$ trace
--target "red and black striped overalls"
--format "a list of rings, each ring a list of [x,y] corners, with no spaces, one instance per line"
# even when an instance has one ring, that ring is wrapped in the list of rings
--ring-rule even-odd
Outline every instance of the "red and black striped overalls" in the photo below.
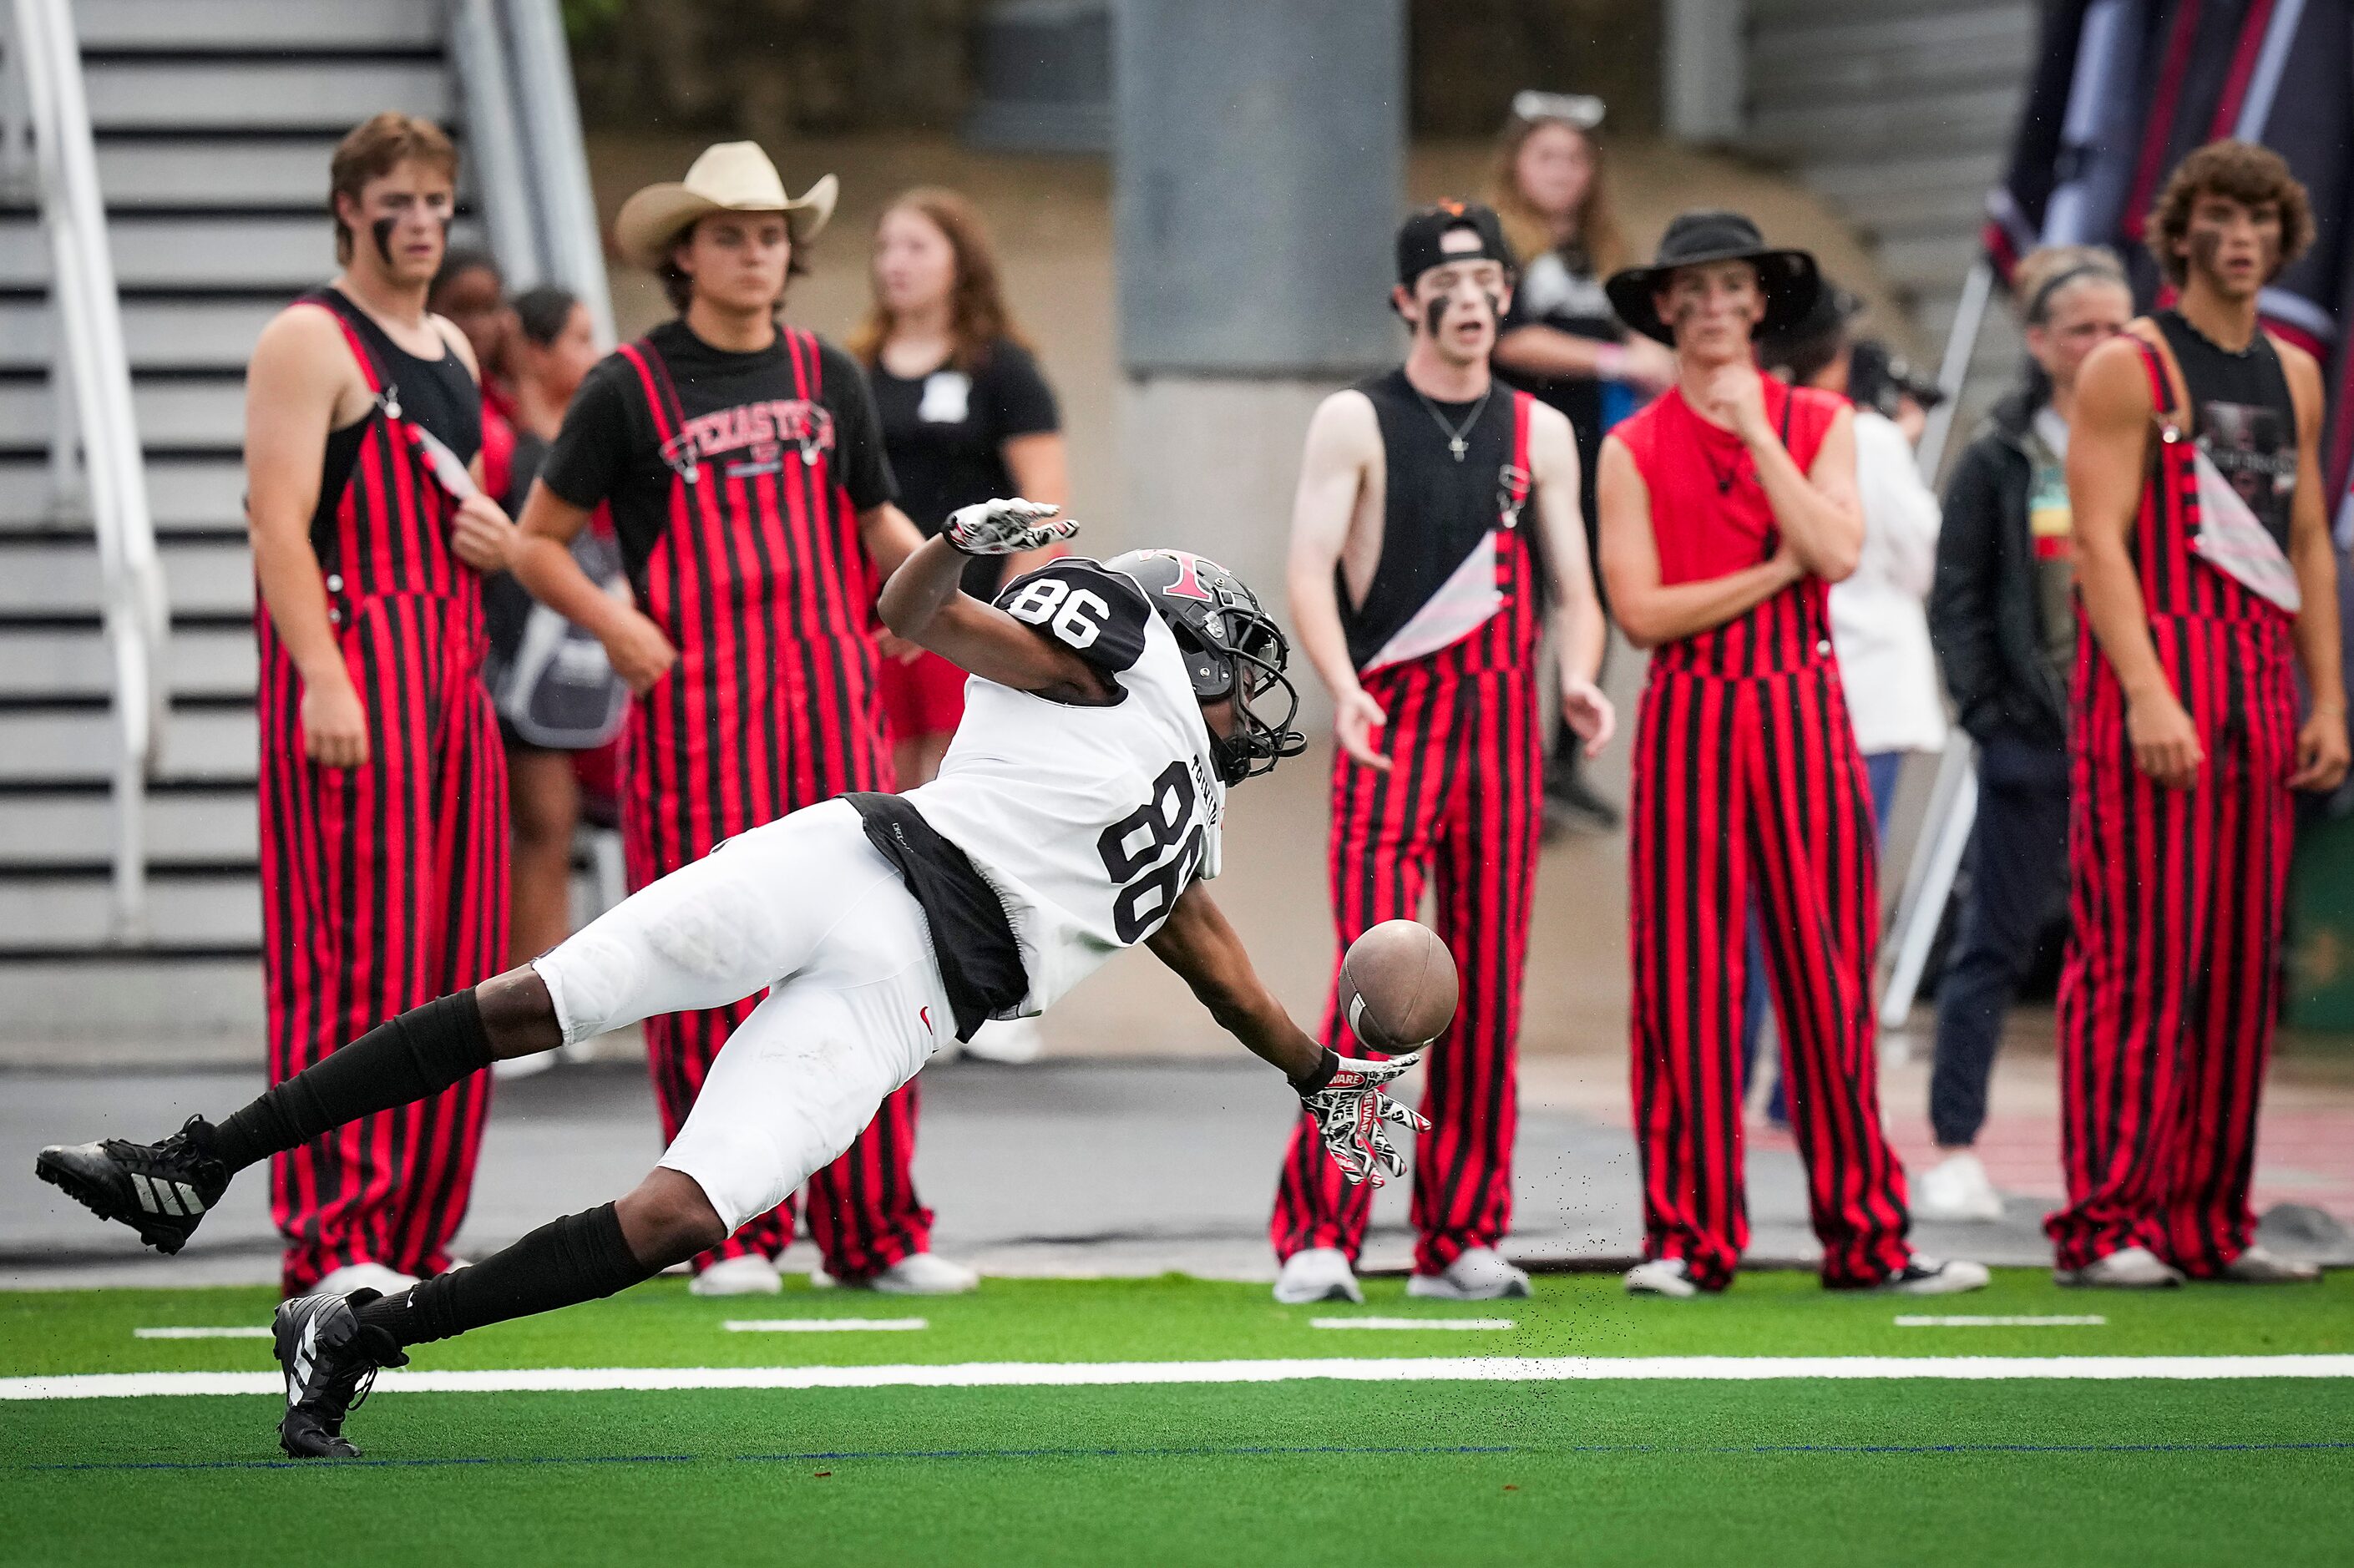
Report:
[[[633,704],[623,743],[622,822],[628,879],[639,888],[709,853],[722,840],[847,791],[891,788],[891,759],[880,730],[873,609],[879,589],[851,501],[831,472],[827,449],[790,430],[773,430],[779,457],[739,478],[719,461],[700,461],[668,366],[651,339],[619,349],[635,370],[672,477],[667,524],[637,578],[639,603],[679,651],[673,670]],[[832,1273],[864,1278],[928,1246],[932,1213],[917,1201],[911,1172],[917,1099],[914,1081],[890,1097],[848,1153],[810,1180],[810,1227]],[[666,1138],[676,1136],[719,1049],[761,999],[757,994],[727,1008],[647,1019],[649,1061]],[[697,1266],[756,1252],[774,1257],[791,1240],[791,1202],[748,1224]],[[815,406],[822,393],[820,344],[811,334],[779,328],[800,401]]]
[[[2160,788],[2134,763],[2123,691],[2079,610],[2072,744],[2072,935],[2058,998],[2064,1163],[2070,1204],[2045,1221],[2059,1267],[2078,1268],[2127,1246],[2143,1245],[2193,1277],[2216,1276],[2250,1245],[2256,1223],[2249,1202],[2258,1107],[2278,1010],[2280,938],[2293,832],[2292,793],[2298,705],[2292,616],[2195,556],[2190,545],[2200,526],[2194,443],[2182,427],[2168,365],[2147,341],[2137,339],[2158,416],[2153,472],[2145,486],[2130,544],[2156,654],[2196,728],[2206,758],[2190,789]]]
[[[1760,910],[1794,1131],[1808,1171],[1809,1205],[1829,1285],[1874,1285],[1908,1261],[1903,1173],[1883,1134],[1878,1103],[1871,984],[1879,915],[1872,802],[1829,638],[1827,583],[1810,576],[1721,626],[1654,650],[1638,717],[1629,810],[1632,1088],[1644,1186],[1646,1257],[1684,1259],[1696,1284],[1718,1289],[1729,1282],[1747,1242],[1741,1058],[1746,953],[1744,925],[1754,897]],[[1723,577],[1769,558],[1779,541],[1770,507],[1740,439],[1702,421],[1673,390],[1616,430],[1647,483],[1663,584]],[[1826,394],[1791,393],[1766,377],[1766,408],[1802,471],[1810,466],[1840,405]]]
[[[1423,1110],[1434,1128],[1416,1141],[1411,1208],[1416,1273],[1437,1274],[1470,1247],[1494,1245],[1510,1227],[1511,1157],[1517,1125],[1517,1043],[1539,826],[1542,767],[1537,662],[1543,608],[1528,507],[1528,394],[1510,394],[1510,478],[1490,532],[1499,607],[1478,629],[1434,652],[1367,670],[1361,683],[1388,716],[1380,738],[1393,768],[1377,771],[1336,752],[1331,790],[1330,887],[1341,950],[1380,921],[1417,917],[1426,885],[1435,887],[1436,929],[1458,964],[1462,998],[1452,1025],[1427,1051]],[[1285,1157],[1269,1234],[1279,1259],[1307,1248],[1335,1247],[1357,1257],[1369,1215],[1372,1187],[1349,1185],[1325,1151],[1312,1118],[1301,1118]],[[1339,1014],[1336,989],[1323,1024],[1322,1043],[1345,1055],[1365,1054]]]
[[[454,503],[435,480],[419,448],[420,432],[400,416],[390,376],[339,295],[322,291],[304,302],[333,312],[377,406],[370,411],[332,523],[313,536],[344,662],[369,721],[369,760],[356,768],[328,768],[307,759],[300,715],[304,685],[265,608],[257,598],[260,852],[270,1076],[281,1082],[387,1019],[495,974],[506,958],[509,824],[504,753],[480,669],[486,649],[479,577],[449,546]],[[287,1243],[281,1285],[291,1296],[345,1265],[368,1260],[419,1276],[440,1272],[467,1206],[488,1098],[488,1075],[477,1075],[428,1100],[354,1121],[271,1160],[271,1213]]]

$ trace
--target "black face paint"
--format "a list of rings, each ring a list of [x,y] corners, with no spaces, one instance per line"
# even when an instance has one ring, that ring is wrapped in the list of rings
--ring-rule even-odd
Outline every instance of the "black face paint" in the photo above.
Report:
[[[398,217],[386,217],[376,219],[371,226],[371,233],[381,260],[387,269],[393,265],[388,240],[398,221]]]
[[[1452,299],[1451,293],[1443,293],[1430,300],[1425,306],[1424,324],[1426,329],[1432,337],[1436,338],[1442,330],[1445,315]]]
[[[1483,294],[1490,308],[1491,322],[1500,323],[1504,312],[1504,306],[1500,294],[1494,291],[1487,291]]]

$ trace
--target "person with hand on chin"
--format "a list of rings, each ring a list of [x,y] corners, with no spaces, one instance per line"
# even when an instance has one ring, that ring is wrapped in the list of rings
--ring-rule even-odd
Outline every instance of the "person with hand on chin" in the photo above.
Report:
[[[1618,271],[1606,285],[1622,320],[1675,351],[1676,387],[1605,439],[1599,483],[1603,568],[1620,628],[1651,656],[1635,741],[1629,849],[1633,1085],[1644,1181],[1645,1258],[1625,1277],[1629,1293],[1681,1299],[1728,1287],[1746,1245],[1738,1057],[1746,973],[1744,928],[1754,888],[1760,911],[1794,1130],[1804,1160],[1824,1286],[1928,1296],[1984,1287],[1982,1266],[1918,1258],[1907,1245],[1903,1172],[1881,1125],[1871,983],[1879,913],[1872,804],[1831,641],[1829,588],[1854,572],[1864,544],[1852,412],[1837,394],[1777,382],[1758,369],[1753,339],[1805,319],[1822,284],[1810,255],[1768,246],[1745,216],[1708,210],[1678,216],[1650,265]]]
[[[534,596],[599,636],[616,673],[638,694],[626,730],[621,830],[630,884],[642,888],[753,828],[845,792],[894,785],[877,696],[878,595],[885,578],[923,540],[898,508],[872,400],[857,364],[839,349],[777,320],[787,285],[833,209],[838,186],[829,175],[795,199],[758,145],[735,142],[706,149],[680,181],[645,187],[623,204],[615,230],[624,258],[658,274],[678,315],[602,361],[580,386],[525,503],[514,572]],[[809,1227],[824,1258],[824,1279],[896,1293],[935,1294],[973,1289],[976,1275],[929,1252],[931,1215],[911,1178],[917,1090],[897,1086],[847,1152],[810,1178]],[[666,1138],[684,1126],[723,1042],[759,1001],[756,994],[648,1019],[648,1054]],[[795,1218],[790,1196],[698,1257],[695,1289],[705,1295],[774,1293]],[[633,592],[626,602],[584,573],[568,546],[601,503],[608,506]]]
[[[1616,715],[1595,682],[1606,633],[1586,557],[1576,445],[1567,419],[1534,397],[1497,385],[1489,362],[1515,281],[1515,259],[1491,208],[1448,200],[1413,215],[1398,233],[1393,308],[1413,334],[1405,364],[1325,400],[1311,421],[1295,503],[1288,582],[1299,641],[1336,703],[1329,873],[1341,950],[1378,922],[1416,916],[1426,886],[1436,885],[1438,929],[1464,978],[1460,1010],[1432,1052],[1423,1110],[1436,1127],[1415,1173],[1413,1295],[1463,1299],[1527,1295],[1528,1278],[1495,1250],[1510,1226],[1518,1033],[1543,781],[1539,653],[1549,588],[1564,723],[1595,752],[1610,739]],[[1302,1119],[1284,1163],[1270,1233],[1282,1266],[1278,1300],[1363,1299],[1354,1274],[1369,1212],[1366,1193],[1333,1177],[1310,1122]],[[1357,1053],[1334,994],[1324,1044]]]

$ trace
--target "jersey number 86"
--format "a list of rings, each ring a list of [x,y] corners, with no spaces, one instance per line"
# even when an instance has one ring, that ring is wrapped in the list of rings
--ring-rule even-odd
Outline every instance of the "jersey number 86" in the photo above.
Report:
[[[1173,761],[1155,781],[1151,798],[1134,812],[1103,831],[1097,846],[1107,873],[1121,888],[1113,904],[1114,927],[1121,943],[1132,945],[1165,920],[1174,902],[1198,869],[1206,851],[1205,829],[1197,821],[1186,832],[1197,798],[1186,764]]]
[[[1048,628],[1055,637],[1074,650],[1084,650],[1097,641],[1112,613],[1112,606],[1097,594],[1050,576],[1034,580],[1003,606],[1009,614],[1027,623]]]

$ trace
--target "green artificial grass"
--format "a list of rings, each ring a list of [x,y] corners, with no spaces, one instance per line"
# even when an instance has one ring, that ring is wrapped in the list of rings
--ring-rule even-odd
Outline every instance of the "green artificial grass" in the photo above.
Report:
[[[366,1460],[296,1465],[277,1455],[274,1396],[0,1402],[0,1563],[2344,1563],[2354,1531],[2354,1379],[1345,1383],[537,1393],[382,1392],[350,1420]],[[1199,1281],[991,1281],[973,1298],[914,1302],[829,1291],[704,1302],[666,1280],[605,1302],[417,1350],[421,1369],[1512,1354],[1659,1355],[2266,1354],[2354,1351],[2354,1281],[2264,1292],[2214,1287],[2143,1297],[2055,1291],[2041,1275],[2017,1270],[1978,1295],[1927,1302],[1825,1295],[1802,1275],[1752,1274],[1721,1300],[1630,1302],[1606,1277],[1543,1277],[1533,1300],[1460,1306],[1405,1301],[1399,1281],[1372,1281],[1365,1313],[1515,1318],[1510,1333],[1320,1332],[1307,1320],[1360,1309],[1276,1308],[1262,1287]],[[264,1323],[269,1292],[228,1289],[0,1295],[0,1373],[270,1369],[266,1340],[135,1340],[133,1326]],[[730,1334],[726,1318],[922,1315],[926,1331],[869,1334]],[[1898,1313],[2105,1314],[2105,1328],[1896,1329]]]
[[[9,1406],[0,1491],[8,1563],[2339,1563],[2354,1520],[2354,1392],[2342,1383],[2264,1381],[2234,1383],[1291,1384],[1165,1388],[381,1396],[350,1423],[372,1461],[270,1468],[274,1398],[70,1402]],[[218,1468],[42,1468],[58,1466],[226,1465]]]
[[[790,1285],[781,1297],[694,1298],[678,1279],[655,1280],[609,1300],[484,1330],[415,1351],[419,1368],[932,1364],[975,1361],[1057,1361],[1453,1355],[2199,1355],[2354,1352],[2354,1272],[2333,1272],[2322,1285],[2263,1290],[2211,1285],[2147,1295],[2058,1290],[2041,1270],[1999,1270],[1991,1288],[1966,1296],[1919,1300],[1822,1290],[1809,1276],[1794,1272],[1750,1273],[1723,1297],[1682,1302],[1629,1299],[1613,1275],[1541,1276],[1530,1300],[1465,1304],[1408,1300],[1401,1280],[1367,1281],[1367,1306],[1278,1307],[1261,1286],[1172,1277],[1138,1280],[991,1280],[970,1297],[913,1299]],[[0,1293],[0,1375],[271,1368],[267,1340],[142,1340],[135,1326],[267,1325],[275,1297],[266,1288]],[[800,1334],[725,1332],[731,1318],[922,1316],[925,1331]],[[1310,1319],[1362,1313],[1395,1317],[1511,1318],[1512,1330],[1433,1333],[1317,1330]],[[1897,1315],[2105,1316],[2103,1327],[1897,1328]]]

